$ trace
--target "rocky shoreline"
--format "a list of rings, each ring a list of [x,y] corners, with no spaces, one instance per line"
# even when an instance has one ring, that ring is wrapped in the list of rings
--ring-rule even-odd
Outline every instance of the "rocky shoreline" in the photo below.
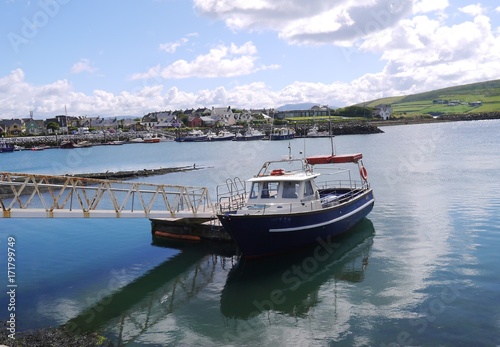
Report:
[[[1,320],[0,325],[0,346],[17,347],[36,347],[55,346],[78,347],[93,347],[97,346],[106,347],[113,347],[114,345],[111,341],[97,333],[91,333],[76,335],[68,331],[64,327],[52,328],[45,328],[32,331],[20,332],[16,333],[14,338],[9,337],[9,331],[7,328],[7,322]]]
[[[430,115],[422,116],[411,118],[395,118],[387,120],[371,121],[370,123],[376,126],[407,125],[421,124],[428,123],[450,122],[465,121],[470,121],[491,120],[500,119],[500,112],[485,112],[483,113],[461,114],[460,115],[454,114],[441,114],[432,116]]]
[[[143,138],[149,134],[143,133],[115,133],[105,135],[101,134],[71,135],[57,135],[6,138],[3,141],[28,149],[35,147],[54,148],[59,148],[60,144],[65,141],[71,141],[78,143],[85,140],[93,145],[104,145],[113,141],[123,141],[125,144],[136,138]],[[369,122],[365,121],[363,122],[333,122],[331,130],[332,135],[343,135],[366,134],[382,133],[383,131]],[[295,125],[296,137],[306,137],[308,132],[311,128],[311,124],[305,125]],[[165,135],[164,139],[168,139],[173,140],[175,136],[175,132],[159,132],[159,134]],[[319,126],[321,131],[329,131],[329,126],[327,122]],[[270,130],[268,125],[267,128],[258,129],[269,134]],[[241,127],[232,129],[235,133],[241,131]]]
[[[375,125],[368,121],[362,122],[332,122],[330,129],[330,125],[327,121],[316,126],[318,127],[317,131],[321,133],[330,134],[334,136],[345,135],[358,135],[371,134],[382,133],[384,132]],[[308,134],[312,126],[308,125],[297,125],[295,131],[296,129],[296,137],[309,137]]]
[[[449,115],[441,115],[437,117],[441,119],[449,121],[466,121],[483,120],[487,120],[500,119],[500,112],[485,112],[483,113],[472,114],[454,115],[455,116]]]

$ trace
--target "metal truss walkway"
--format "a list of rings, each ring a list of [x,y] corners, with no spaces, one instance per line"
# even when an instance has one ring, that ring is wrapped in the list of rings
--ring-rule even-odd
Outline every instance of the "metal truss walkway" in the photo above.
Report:
[[[31,217],[64,218],[211,218],[215,215],[214,207],[210,200],[208,189],[203,187],[183,186],[84,178],[69,176],[50,176],[46,175],[0,172],[0,207],[2,211],[1,218],[27,218]]]

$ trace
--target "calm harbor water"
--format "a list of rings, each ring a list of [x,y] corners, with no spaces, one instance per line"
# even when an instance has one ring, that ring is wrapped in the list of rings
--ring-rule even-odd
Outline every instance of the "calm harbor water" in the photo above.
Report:
[[[75,331],[100,331],[121,346],[219,346],[223,345],[272,346],[500,346],[500,276],[498,266],[500,243],[500,152],[500,120],[450,123],[384,127],[385,134],[335,137],[337,153],[362,152],[376,198],[376,204],[371,214],[346,235],[329,243],[319,244],[298,254],[245,263],[236,258],[212,254],[205,249],[192,247],[180,250],[173,247],[152,245],[149,220],[93,219],[0,219],[1,274],[0,319],[7,320],[8,314],[6,246],[9,235],[16,239],[16,314],[18,331],[65,324]],[[58,174],[197,165],[197,170],[137,180],[209,187],[215,200],[215,186],[230,177],[246,178],[255,173],[263,161],[288,154],[288,141],[132,144],[69,150],[25,151],[0,155],[0,171]],[[330,151],[329,139],[295,139],[290,142],[292,154],[324,154]]]

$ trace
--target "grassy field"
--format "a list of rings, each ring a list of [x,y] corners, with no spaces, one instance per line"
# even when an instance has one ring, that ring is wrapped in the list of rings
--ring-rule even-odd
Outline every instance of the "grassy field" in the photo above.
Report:
[[[494,80],[485,82],[464,85],[436,90],[412,95],[392,97],[379,99],[364,103],[356,104],[360,106],[374,107],[381,104],[388,104],[392,106],[394,116],[410,116],[440,113],[449,114],[478,113],[489,112],[500,112],[500,80]],[[432,102],[435,100],[460,100],[459,104],[455,106],[449,106],[446,104],[439,104]],[[471,106],[467,103],[481,101],[482,106]]]
[[[366,118],[360,117],[351,117],[347,118],[338,116],[333,116],[333,115],[329,117],[327,116],[309,117],[294,117],[286,118],[287,121],[297,123],[297,124],[306,123],[310,124],[311,123],[323,123],[331,121],[334,122],[338,122],[347,120],[352,121],[366,121]]]

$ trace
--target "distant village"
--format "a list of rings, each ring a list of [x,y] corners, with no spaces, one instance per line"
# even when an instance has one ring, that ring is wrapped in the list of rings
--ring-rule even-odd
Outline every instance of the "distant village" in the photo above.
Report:
[[[221,108],[203,108],[172,111],[162,111],[149,113],[141,117],[95,117],[58,115],[43,120],[35,119],[33,112],[26,118],[0,119],[0,137],[49,135],[56,134],[80,134],[98,131],[104,131],[112,133],[120,131],[159,131],[167,129],[187,127],[222,127],[251,124],[265,124],[295,117],[327,117],[334,111],[326,106],[315,106],[306,110],[296,110],[278,111],[274,109],[265,109],[247,110],[233,109],[229,106]],[[372,116],[383,119],[389,118],[391,111],[390,106],[382,105],[373,111]]]

